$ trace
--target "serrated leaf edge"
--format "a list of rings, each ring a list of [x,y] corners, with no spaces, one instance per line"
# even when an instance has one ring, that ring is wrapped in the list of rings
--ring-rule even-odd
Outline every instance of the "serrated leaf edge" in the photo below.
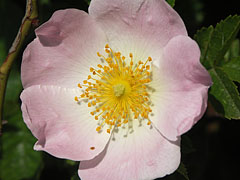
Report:
[[[220,82],[228,94],[231,98],[232,102],[234,102],[234,105],[237,107],[238,106],[235,101],[236,101],[236,99],[232,97],[232,93],[229,93],[229,92],[223,82],[222,82],[221,78],[219,78],[218,74],[215,69],[216,68],[213,68],[208,71],[213,71],[211,72],[215,73],[216,77],[218,77],[219,82]],[[221,70],[226,76],[228,78],[229,78],[229,82],[232,83],[233,86],[239,100],[240,101],[239,91],[238,93],[236,85],[232,82],[232,81],[222,69],[223,68],[218,67],[217,69]],[[233,117],[229,117],[224,115],[226,118],[231,119],[240,119],[240,116]],[[240,110],[239,113],[240,115]]]

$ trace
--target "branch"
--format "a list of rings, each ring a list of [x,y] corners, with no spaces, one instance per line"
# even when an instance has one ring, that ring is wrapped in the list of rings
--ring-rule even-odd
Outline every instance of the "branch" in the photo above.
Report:
[[[32,24],[36,25],[38,15],[37,6],[37,0],[27,0],[26,7],[26,11],[25,16],[24,16],[20,27],[17,35],[10,49],[6,58],[3,63],[0,67],[0,135],[1,137],[2,128],[3,108],[5,94],[8,76],[14,61],[17,57],[22,47],[26,37],[27,36]]]

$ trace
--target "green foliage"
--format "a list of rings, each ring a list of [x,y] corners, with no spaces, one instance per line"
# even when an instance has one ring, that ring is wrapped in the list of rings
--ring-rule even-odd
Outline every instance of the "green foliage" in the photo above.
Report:
[[[199,31],[197,33],[194,38],[195,38],[195,39],[198,43],[199,46],[201,50],[201,56],[200,58],[201,62],[207,69],[211,67],[209,61],[207,59],[207,55],[209,46],[211,39],[212,34],[214,29],[213,26],[211,26],[207,28],[203,27],[205,28],[203,28]]]
[[[0,161],[0,167],[1,171],[0,178],[2,180],[10,180],[27,179],[31,178],[36,177],[38,171],[41,166],[42,159],[41,158],[41,153],[33,150],[33,146],[36,140],[27,128],[23,121],[19,101],[19,96],[22,89],[19,73],[16,66],[12,70],[9,79],[7,88],[7,92],[5,97],[4,114],[4,119],[7,123],[3,126],[4,130],[1,138],[2,144],[2,155]]]
[[[170,6],[174,7],[175,3],[175,0],[166,0],[169,4]]]
[[[181,162],[177,170],[177,172],[181,174],[185,179],[185,180],[189,180],[188,173],[186,168],[184,164]]]
[[[3,143],[2,152],[2,158],[0,163],[0,167],[3,171],[1,172],[0,177],[3,180],[14,180],[30,178],[36,175],[36,170],[40,169],[41,161],[41,153],[33,151],[33,146],[35,139],[27,129],[23,121],[21,115],[21,111],[16,114],[11,116],[8,120],[9,124],[5,126],[6,130],[3,134],[2,139]]]
[[[211,76],[214,83],[211,89],[210,94],[214,96],[216,99],[220,101],[222,106],[223,106],[224,112],[222,112],[226,118],[240,119],[240,99],[239,94],[237,90],[236,86],[229,78],[226,73],[223,72],[221,68],[213,68],[209,71]]]
[[[219,65],[227,51],[230,47],[238,32],[240,28],[240,16],[229,16],[226,20],[222,21],[218,24],[217,25],[212,34],[210,42],[208,51],[208,55],[206,58],[210,63],[212,66],[217,65]]]
[[[1,140],[2,145],[1,149],[0,170],[1,168],[0,179],[3,180],[16,180],[33,178],[36,179],[37,172],[41,166],[42,162],[41,153],[33,150],[33,145],[36,140],[27,128],[23,121],[19,101],[19,96],[22,90],[22,87],[20,77],[19,68],[15,63],[9,77],[5,99],[4,108],[4,118],[5,123],[3,127],[3,134]],[[6,50],[5,43],[1,43],[3,41],[0,41],[0,49],[1,61],[5,58],[7,52]]]
[[[236,81],[240,83],[240,57],[234,57],[236,58],[232,58],[231,61],[230,61],[226,63],[222,66],[223,70],[228,76],[232,81]]]
[[[236,16],[230,16],[224,20],[217,24],[215,28],[211,26],[207,28],[203,28],[195,34],[195,38],[199,45],[201,50],[201,61],[203,65],[207,68],[213,80],[213,84],[210,90],[211,97],[210,100],[213,105],[217,111],[223,114],[226,118],[231,119],[240,119],[240,98],[236,86],[233,81],[238,81],[238,83],[240,79],[239,72],[240,66],[239,59],[240,61],[239,52],[239,41],[235,39],[239,31],[240,27],[240,16],[234,15]]]
[[[79,178],[78,174],[76,174],[72,176],[71,179],[72,180],[79,180]]]
[[[90,5],[91,0],[83,0],[89,5]]]
[[[225,61],[229,61],[233,58],[237,58],[236,57],[240,56],[240,43],[239,39],[235,39],[232,43],[230,48],[227,52],[224,57],[225,59],[224,63]]]

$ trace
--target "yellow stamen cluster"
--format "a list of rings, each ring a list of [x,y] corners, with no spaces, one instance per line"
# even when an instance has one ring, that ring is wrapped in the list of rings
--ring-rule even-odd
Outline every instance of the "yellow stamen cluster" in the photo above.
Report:
[[[134,63],[133,59],[133,55],[131,52],[129,55],[130,62],[127,62],[126,57],[122,56],[120,52],[114,52],[107,43],[105,47],[105,51],[107,54],[107,58],[98,52],[97,54],[104,62],[97,65],[97,68],[93,67],[90,67],[90,73],[93,75],[89,75],[86,80],[84,80],[82,84],[78,84],[78,88],[85,88],[83,92],[79,97],[75,97],[75,101],[79,101],[82,99],[88,99],[87,107],[94,107],[94,111],[89,113],[94,116],[95,120],[99,120],[99,125],[96,129],[99,133],[104,125],[108,125],[107,132],[109,134],[114,127],[120,127],[125,124],[129,124],[134,119],[148,119],[148,125],[150,125],[149,114],[152,111],[150,107],[150,98],[147,90],[148,88],[147,84],[151,81],[150,74],[151,66],[147,64],[153,60],[150,56],[144,63],[141,61]]]

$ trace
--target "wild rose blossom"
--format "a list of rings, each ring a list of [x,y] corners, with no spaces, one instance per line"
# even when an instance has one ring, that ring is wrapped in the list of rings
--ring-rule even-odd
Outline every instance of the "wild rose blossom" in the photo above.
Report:
[[[28,46],[24,52],[22,66],[22,81],[24,89],[21,95],[23,118],[28,127],[38,140],[34,146],[34,150],[43,150],[57,157],[80,161],[79,175],[82,179],[123,180],[131,180],[152,179],[164,176],[173,172],[178,168],[180,161],[180,136],[187,131],[202,117],[207,105],[207,92],[212,80],[208,73],[199,62],[200,52],[198,45],[188,35],[183,22],[177,13],[163,0],[92,0],[89,9],[89,14],[79,10],[73,9],[60,10],[55,12],[48,22],[36,29],[36,38]]]

